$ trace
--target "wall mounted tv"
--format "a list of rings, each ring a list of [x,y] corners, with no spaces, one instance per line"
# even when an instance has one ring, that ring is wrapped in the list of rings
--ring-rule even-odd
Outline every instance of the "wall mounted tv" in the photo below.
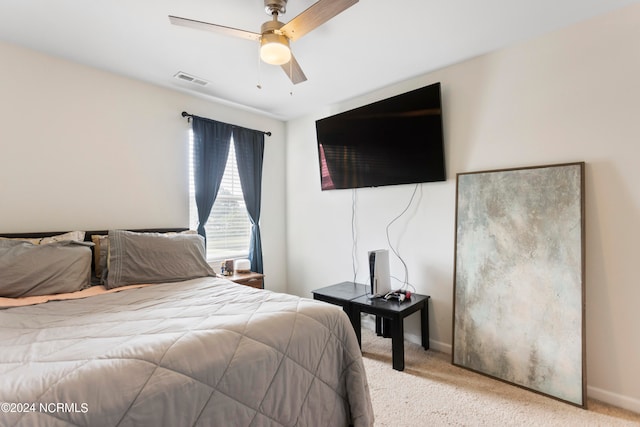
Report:
[[[440,83],[436,83],[316,121],[316,129],[322,190],[357,188],[439,181],[446,181],[442,121]]]

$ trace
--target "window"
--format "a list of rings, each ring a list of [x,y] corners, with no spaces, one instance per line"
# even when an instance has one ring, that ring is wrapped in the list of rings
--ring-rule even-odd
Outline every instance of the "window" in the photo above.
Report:
[[[205,227],[207,238],[207,259],[210,261],[248,257],[249,248],[251,225],[243,197],[237,166],[233,140],[232,138],[225,170],[220,189],[211,212],[209,219]],[[197,210],[195,202],[195,190],[193,172],[193,133],[190,132],[189,157],[190,223],[191,229],[197,229],[198,223]]]

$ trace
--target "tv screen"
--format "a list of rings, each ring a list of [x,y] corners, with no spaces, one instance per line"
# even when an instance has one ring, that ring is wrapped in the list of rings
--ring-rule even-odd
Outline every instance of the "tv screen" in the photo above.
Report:
[[[440,181],[446,181],[442,122],[440,82],[316,121],[316,129],[322,190],[342,189]]]

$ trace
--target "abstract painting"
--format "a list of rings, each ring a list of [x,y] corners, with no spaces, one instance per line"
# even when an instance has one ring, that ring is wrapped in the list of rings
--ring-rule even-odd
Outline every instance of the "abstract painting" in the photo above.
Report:
[[[584,162],[457,174],[453,334],[452,363],[457,365],[581,407],[586,407],[584,304],[584,252]]]

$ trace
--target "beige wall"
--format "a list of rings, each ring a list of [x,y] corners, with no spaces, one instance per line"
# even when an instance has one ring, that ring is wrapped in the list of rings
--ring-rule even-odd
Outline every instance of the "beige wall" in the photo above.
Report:
[[[188,226],[188,122],[179,115],[184,110],[194,114],[255,129],[270,130],[274,135],[266,138],[263,192],[270,202],[263,205],[261,222],[267,288],[285,291],[284,200],[284,123],[239,109],[214,103],[44,55],[0,42],[0,165],[0,232],[49,231],[77,229],[138,228]]]
[[[457,172],[586,161],[586,278],[587,378],[589,395],[640,412],[640,323],[637,243],[640,239],[640,170],[638,166],[640,126],[640,4],[618,11],[501,51],[442,69],[292,121],[287,124],[287,240],[289,292],[308,296],[313,288],[353,279],[351,219],[354,193],[349,190],[320,192],[314,123],[316,119],[438,81],[442,82],[448,182],[422,184],[408,213],[391,227],[391,240],[409,266],[409,280],[420,292],[432,295],[430,318],[432,347],[450,352],[452,326],[455,199],[455,176]],[[414,186],[400,186],[355,191],[356,217],[357,281],[367,282],[366,251],[387,247],[385,228],[408,204]],[[408,318],[404,325],[408,338],[419,342],[418,319]],[[400,262],[391,256],[391,274],[401,279],[405,277]]]

